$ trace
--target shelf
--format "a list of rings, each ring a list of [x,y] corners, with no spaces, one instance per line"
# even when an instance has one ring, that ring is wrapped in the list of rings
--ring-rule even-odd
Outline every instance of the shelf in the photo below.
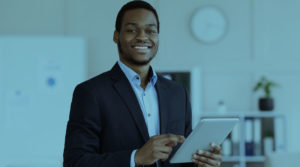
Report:
[[[223,154],[222,158],[223,162],[236,162],[240,161],[240,157],[238,156],[224,156]]]
[[[264,162],[265,161],[265,157],[263,156],[247,156],[246,158],[245,156],[245,161],[248,162]]]
[[[284,113],[282,113],[275,111],[263,112],[259,111],[245,112],[228,112],[224,113],[214,112],[210,112],[206,111],[208,112],[203,112],[201,113],[201,117],[248,117],[265,118],[283,117],[285,117]]]
[[[237,162],[241,161],[250,162],[263,162],[265,161],[265,157],[263,156],[246,156],[248,157],[242,156],[224,156],[222,158],[224,163],[225,162]]]
[[[230,164],[237,164],[241,167],[253,166],[257,164],[262,167],[266,159],[265,155],[257,156],[245,156],[246,150],[246,144],[245,146],[246,139],[246,135],[250,136],[249,131],[252,135],[251,140],[255,140],[254,134],[255,126],[258,131],[260,135],[255,135],[259,137],[262,143],[262,135],[264,131],[274,131],[274,150],[285,150],[287,141],[286,136],[286,115],[281,111],[270,111],[266,112],[258,111],[242,111],[235,110],[235,111],[223,113],[210,111],[205,111],[200,114],[201,118],[217,118],[236,117],[240,118],[239,126],[235,129],[235,133],[231,133],[230,139],[234,136],[234,140],[239,143],[235,143],[235,147],[238,147],[238,152],[243,154],[232,156],[223,156],[222,158],[224,163],[228,163],[224,166],[228,166]],[[249,120],[247,123],[247,118],[254,119],[251,121],[249,125]],[[248,126],[248,133],[246,130]],[[250,125],[252,128],[249,129]]]

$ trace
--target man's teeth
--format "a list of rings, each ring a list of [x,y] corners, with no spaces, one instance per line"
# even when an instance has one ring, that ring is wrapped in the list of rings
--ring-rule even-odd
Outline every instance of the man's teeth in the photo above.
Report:
[[[140,49],[148,49],[148,47],[146,46],[136,46],[133,48]]]

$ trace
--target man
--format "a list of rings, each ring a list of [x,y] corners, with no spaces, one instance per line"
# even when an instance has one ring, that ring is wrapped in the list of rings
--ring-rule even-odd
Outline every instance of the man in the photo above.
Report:
[[[141,1],[132,1],[123,6],[119,12],[116,21],[116,29],[114,33],[113,40],[118,46],[120,60],[114,66],[111,70],[82,83],[77,86],[74,91],[69,120],[67,127],[64,155],[64,167],[94,167],[153,166],[167,167],[168,166],[181,166],[184,164],[170,164],[169,159],[175,152],[184,139],[191,131],[191,110],[186,90],[180,85],[156,75],[155,71],[150,67],[150,61],[155,57],[158,47],[159,20],[155,9],[148,3]],[[220,150],[220,146],[214,145],[210,151],[200,150],[191,157],[194,163],[201,167],[214,167],[219,166],[221,161]],[[183,165],[194,166],[191,164],[185,164]]]

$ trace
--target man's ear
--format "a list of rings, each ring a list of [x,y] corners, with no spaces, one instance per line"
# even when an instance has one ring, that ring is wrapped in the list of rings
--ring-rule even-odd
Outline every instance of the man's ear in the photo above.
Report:
[[[119,32],[115,30],[114,33],[113,37],[113,41],[117,44],[118,44],[119,38]]]

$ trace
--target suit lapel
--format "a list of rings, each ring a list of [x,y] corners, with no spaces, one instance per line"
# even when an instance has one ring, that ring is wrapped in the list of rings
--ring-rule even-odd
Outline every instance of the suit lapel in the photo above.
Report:
[[[136,96],[130,84],[125,75],[120,68],[118,64],[115,64],[111,71],[112,73],[112,77],[115,81],[114,86],[117,91],[127,106],[129,111],[135,122],[138,129],[141,134],[142,135],[145,142],[149,140],[149,136],[146,124],[144,118],[143,114],[140,107]]]
[[[167,90],[167,85],[165,85],[161,80],[159,76],[157,82],[155,86],[157,92],[158,98],[159,109],[160,117],[160,134],[165,134],[167,129],[167,119],[168,115],[167,104],[168,95]]]

